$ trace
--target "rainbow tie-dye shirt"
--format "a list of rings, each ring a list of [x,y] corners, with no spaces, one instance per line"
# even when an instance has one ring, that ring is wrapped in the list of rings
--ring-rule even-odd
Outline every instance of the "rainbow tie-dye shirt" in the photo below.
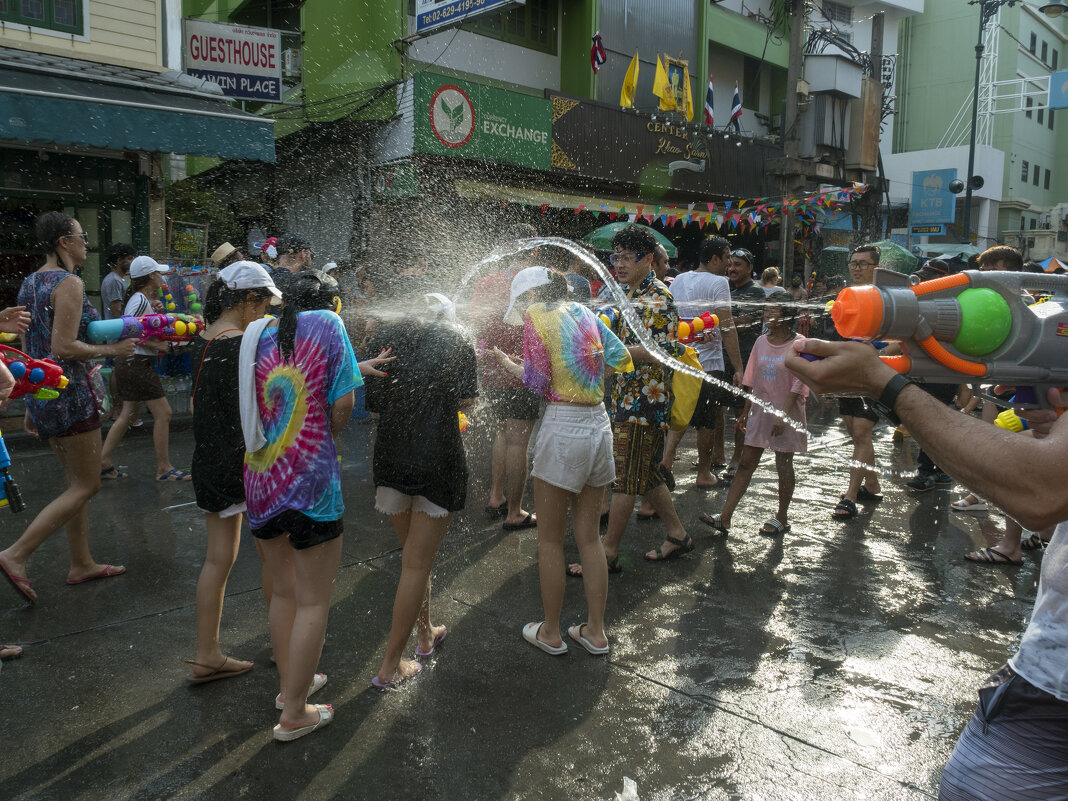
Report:
[[[338,456],[330,431],[330,405],[363,383],[349,339],[339,316],[331,311],[312,311],[299,314],[292,360],[285,361],[278,345],[278,327],[266,327],[258,344],[255,376],[257,401],[267,443],[262,449],[245,455],[244,478],[249,526],[256,529],[286,510],[297,511],[316,521],[339,520],[344,512]]]
[[[524,384],[532,391],[550,401],[594,404],[603,401],[605,364],[619,371],[629,371],[634,369],[630,354],[622,343],[591,310],[573,302],[568,302],[552,307],[539,303],[528,307],[524,324]]]

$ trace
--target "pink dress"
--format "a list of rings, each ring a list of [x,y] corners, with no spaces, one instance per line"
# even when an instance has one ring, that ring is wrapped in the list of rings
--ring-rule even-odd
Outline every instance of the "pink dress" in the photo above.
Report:
[[[772,345],[764,334],[755,342],[743,378],[743,384],[751,387],[754,395],[782,411],[790,401],[791,393],[797,393],[803,398],[808,398],[809,388],[785,367],[784,360],[792,348],[792,341],[782,345]],[[745,437],[745,445],[782,452],[807,453],[807,435],[788,427],[780,435],[772,436],[772,428],[779,419],[753,403],[748,418]],[[795,406],[791,417],[803,425],[806,421],[805,405],[803,401],[799,407]]]

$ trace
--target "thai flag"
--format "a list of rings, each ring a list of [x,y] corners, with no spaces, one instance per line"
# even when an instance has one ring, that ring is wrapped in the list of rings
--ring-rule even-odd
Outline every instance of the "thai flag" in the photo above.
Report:
[[[742,113],[742,105],[739,87],[737,81],[736,83],[732,103],[730,122],[734,127],[736,132],[741,133],[740,120]]]
[[[714,105],[713,78],[710,73],[704,108],[704,115],[706,124],[710,126],[714,126]]]
[[[592,45],[590,53],[591,62],[591,66],[595,74],[599,73],[600,66],[606,62],[606,53],[601,35],[598,30],[592,38]]]

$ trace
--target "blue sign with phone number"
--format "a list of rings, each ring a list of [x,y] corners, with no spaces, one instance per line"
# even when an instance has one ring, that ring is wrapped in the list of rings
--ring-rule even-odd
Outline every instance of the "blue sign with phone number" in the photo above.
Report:
[[[508,6],[525,4],[525,0],[416,0],[416,32],[420,33],[463,21],[473,16],[489,11],[500,10]]]

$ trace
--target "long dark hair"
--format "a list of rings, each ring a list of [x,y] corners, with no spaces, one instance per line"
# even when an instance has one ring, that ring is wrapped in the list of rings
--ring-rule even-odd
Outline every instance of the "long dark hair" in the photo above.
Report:
[[[283,277],[280,288],[284,294],[285,306],[278,326],[279,346],[284,357],[287,361],[293,354],[299,312],[318,310],[336,310],[340,294],[337,281],[327,273],[315,270],[309,270]]]
[[[132,278],[129,286],[126,290],[123,301],[124,305],[128,303],[132,296],[136,293],[142,290],[147,286],[151,279],[153,274],[149,273],[148,275]]]
[[[38,217],[35,224],[35,230],[37,245],[45,255],[55,255],[59,265],[65,269],[69,269],[62,261],[58,253],[59,240],[72,234],[74,218],[60,211],[51,211],[43,214]]]
[[[237,306],[246,301],[258,303],[269,297],[271,293],[265,288],[241,289],[232,289],[226,286],[224,281],[216,276],[209,285],[205,293],[203,312],[206,323],[210,325],[217,321],[224,311]]]

